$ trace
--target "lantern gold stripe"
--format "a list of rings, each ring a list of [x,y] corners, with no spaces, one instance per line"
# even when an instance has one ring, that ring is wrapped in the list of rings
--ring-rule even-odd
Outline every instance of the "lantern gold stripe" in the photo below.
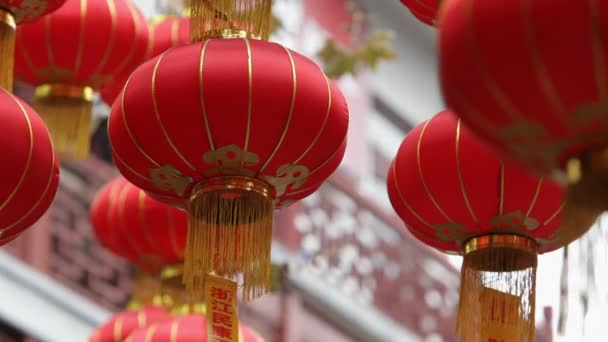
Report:
[[[45,29],[44,34],[46,51],[47,51],[48,62],[50,67],[55,67],[54,55],[50,36],[51,28],[51,16],[45,16],[44,19]]]
[[[500,178],[500,188],[499,209],[499,215],[503,215],[504,204],[505,186],[505,171],[504,162],[501,161]]]
[[[435,207],[442,215],[447,220],[451,223],[454,221],[445,213],[441,207],[437,202],[430,190],[426,181],[424,175],[422,168],[420,157],[421,151],[421,147],[424,135],[427,128],[430,124],[433,119],[432,117],[424,124],[420,133],[418,137],[417,146],[416,156],[418,172],[419,177],[425,191],[427,195]]]
[[[139,256],[143,256],[143,251],[138,243],[132,238],[132,234],[127,233],[123,230],[127,230],[127,226],[125,218],[125,208],[126,200],[128,193],[128,187],[123,186],[119,193],[118,204],[118,213],[119,223],[122,229],[123,236],[121,237],[126,238],[127,243],[136,251]]]
[[[117,22],[116,7],[114,0],[105,0],[108,10],[110,14],[111,23],[110,36],[107,44],[101,59],[100,59],[99,63],[92,74],[94,76],[99,74],[103,74],[103,69],[107,63],[111,53],[114,47],[115,38],[116,34],[116,26]],[[123,62],[128,59],[124,58]],[[133,44],[132,47],[135,45],[137,44]]]
[[[247,38],[243,39],[243,40],[246,45],[247,52],[248,74],[248,100],[247,115],[246,132],[244,146],[243,150],[247,153],[249,145],[251,124],[252,115],[253,93],[253,80],[252,51],[251,46],[249,40]],[[241,168],[245,165],[241,162]]]
[[[328,104],[326,113],[324,119],[320,128],[319,129],[317,134],[311,143],[308,147],[292,164],[297,165],[309,152],[315,145],[317,141],[323,133],[331,111],[333,96],[330,82],[327,76],[323,73],[322,73],[325,79],[327,84],[328,100]],[[323,70],[320,67],[318,68]]]
[[[526,218],[529,217],[535,205],[537,200],[542,186],[545,178],[541,177],[536,188],[536,190],[531,203],[526,213]]]
[[[289,112],[285,126],[278,142],[273,151],[264,164],[257,173],[258,174],[262,173],[272,160],[275,156],[278,151],[282,146],[283,142],[290,127],[291,122],[293,115],[297,93],[297,76],[295,63],[292,55],[289,49],[283,47],[283,48],[287,54],[290,61],[293,87]]]
[[[152,342],[154,335],[155,335],[157,326],[155,325],[153,325],[147,330],[145,338],[145,342]]]
[[[404,205],[414,216],[417,219],[422,223],[432,229],[433,229],[432,225],[430,224],[425,220],[415,211],[413,209],[405,199],[399,186],[398,180],[397,169],[394,161],[391,166],[391,171],[393,174],[393,179],[395,180],[394,184],[398,194],[401,201]]]
[[[9,95],[14,102],[18,105],[25,119],[28,131],[29,137],[29,141],[28,154],[24,168],[19,180],[12,191],[6,199],[0,205],[0,211],[2,210],[10,203],[21,187],[25,179],[30,168],[31,161],[34,147],[34,138],[32,126],[29,116],[22,104],[8,91],[4,89],[0,89],[4,92]]]
[[[158,69],[166,54],[165,51],[158,59],[154,68],[152,76],[151,93],[153,106],[155,115],[160,128],[165,139],[177,156],[190,168],[197,173],[197,168],[188,161],[184,156],[177,148],[168,134],[164,126],[160,117],[157,100],[156,91],[156,87],[157,75]]]
[[[457,169],[457,174],[462,195],[469,212],[471,216],[476,223],[479,223],[478,219],[470,203],[466,190],[463,179],[460,156],[460,148],[461,126],[461,119],[459,118],[457,123],[456,134],[455,148]]]
[[[525,120],[523,115],[509,99],[489,73],[488,69],[485,64],[480,51],[473,24],[473,17],[472,13],[474,0],[468,0],[465,2],[466,10],[466,15],[468,42],[470,50],[474,53],[475,59],[475,64],[477,65],[479,74],[482,79],[484,84],[489,91],[493,98],[504,112],[510,116],[512,120],[520,121]]]
[[[74,70],[76,75],[80,70],[82,63],[83,56],[84,52],[85,36],[85,27],[87,11],[87,0],[81,0],[80,21],[80,25],[79,32],[80,32],[77,52]],[[49,30],[46,31],[49,32]]]
[[[133,42],[126,56],[116,68],[115,74],[120,74],[124,72],[123,70],[128,64],[133,62],[134,55],[138,48],[136,41],[142,29],[139,16],[137,10],[131,1],[127,1],[126,4],[128,7],[134,27],[135,31],[133,37]],[[150,44],[146,47],[149,48]]]
[[[118,317],[114,323],[114,340],[117,342],[122,340],[122,328],[123,322],[122,317]]]
[[[130,139],[140,153],[153,164],[158,167],[160,167],[160,164],[147,154],[143,148],[139,145],[132,132],[130,128],[128,123],[127,116],[125,101],[125,95],[128,90],[128,87],[133,76],[133,73],[127,80],[121,94],[121,114],[123,123],[126,131]],[[121,163],[126,166],[126,165],[121,159]]]
[[[138,192],[138,213],[139,219],[143,228],[143,232],[146,239],[151,248],[155,250],[155,251],[159,251],[160,249],[152,237],[150,231],[150,227],[146,219],[145,210],[146,195],[144,191],[140,189],[133,188]]]
[[[548,218],[548,219],[542,224],[546,226],[547,225],[555,219],[563,210],[566,204],[565,200],[564,203],[557,209],[557,211]]]
[[[175,319],[171,324],[170,331],[170,342],[177,342],[178,335],[179,329],[179,319]]]
[[[598,91],[598,96],[600,101],[605,101],[608,97],[608,86],[606,78],[606,69],[603,43],[600,26],[601,27],[600,18],[602,14],[599,9],[599,2],[596,0],[589,0],[590,12],[591,19],[590,17],[592,40],[592,49],[594,65],[594,74],[596,78],[596,84]]]
[[[215,151],[215,148],[209,124],[204,97],[204,62],[207,48],[211,40],[208,40],[204,42],[201,50],[199,62],[199,94],[201,106],[201,110],[202,116],[205,126],[206,133],[211,151]]]
[[[568,114],[562,103],[553,83],[550,78],[546,66],[543,62],[540,52],[537,46],[532,19],[532,15],[531,11],[532,2],[528,0],[524,0],[523,3],[523,18],[525,42],[527,47],[528,53],[534,66],[535,74],[535,78],[549,104],[553,109],[559,115],[562,122],[567,123],[568,121]]]

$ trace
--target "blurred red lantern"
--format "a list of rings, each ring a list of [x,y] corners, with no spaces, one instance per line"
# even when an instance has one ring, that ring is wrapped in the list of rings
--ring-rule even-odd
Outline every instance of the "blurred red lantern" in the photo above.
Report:
[[[35,20],[56,10],[66,1],[64,0],[0,0],[0,87],[12,92],[13,86],[14,53],[15,45],[15,34],[16,24],[25,23]]]
[[[37,86],[36,97],[34,104],[49,127],[58,152],[63,156],[82,158],[88,154],[90,139],[92,99],[93,89],[98,89],[110,83],[116,75],[120,75],[126,70],[132,70],[142,61],[147,48],[148,32],[146,20],[130,0],[111,0],[105,1],[83,0],[69,0],[59,10],[37,22],[21,27],[17,31],[17,39],[15,71],[17,77],[26,82]]]
[[[4,89],[0,89],[0,145],[2,152],[0,174],[1,183],[0,190],[0,246],[10,242],[27,228],[33,224],[44,214],[51,204],[57,191],[59,179],[59,164],[54,151],[49,134],[42,121],[30,106]]]
[[[203,342],[210,341],[207,337],[207,325],[205,316],[201,315],[187,315],[175,318],[171,321],[164,321],[146,328],[140,329],[135,331],[129,336],[125,342],[163,342],[167,341],[182,342],[188,342],[192,341]],[[264,342],[264,339],[251,329],[240,324],[238,341],[245,342]]]
[[[574,0],[506,1],[496,2],[448,0],[443,11],[440,38],[441,83],[447,104],[456,111],[471,128],[500,152],[543,174],[560,174],[565,181],[564,171],[569,171],[572,183],[578,182],[582,172],[589,183],[580,185],[576,200],[589,206],[599,206],[600,211],[608,207],[606,192],[608,185],[608,158],[605,152],[608,145],[608,86],[606,82],[608,75],[607,63],[608,49],[604,38],[608,33],[608,21],[604,20],[608,11],[608,2],[602,1],[587,2]]]
[[[105,185],[100,191],[92,204],[90,215],[93,228],[98,240],[107,248],[116,254],[126,258],[146,271],[153,273],[158,273],[162,267],[183,262],[187,230],[187,216],[186,212],[159,202],[146,195],[143,190],[139,189],[121,177],[114,180]]]
[[[149,327],[164,321],[169,321],[173,319],[163,308],[149,307],[141,310],[121,312],[115,315],[107,322],[97,328],[89,338],[89,342],[123,342],[132,332]]]
[[[158,22],[150,25],[148,48],[144,61],[153,58],[173,47],[188,42],[190,33],[189,26],[190,18],[167,17],[158,19]],[[107,104],[111,106],[122,90],[132,70],[129,70],[121,76],[116,78],[115,82],[101,90],[100,95],[103,101]]]
[[[487,331],[488,325],[501,324],[517,335],[497,336],[509,341],[531,341],[534,333],[534,292],[537,254],[553,250],[570,242],[572,232],[562,225],[561,215],[564,210],[564,196],[560,187],[548,180],[529,176],[525,171],[499,159],[498,155],[478,141],[451,111],[445,111],[410,132],[401,146],[388,174],[388,192],[393,206],[413,235],[423,242],[440,250],[464,255],[458,327],[462,341],[479,341],[474,337]],[[514,317],[508,313],[503,323],[489,322],[484,299],[486,295],[519,310],[520,316]]]
[[[229,277],[244,276],[243,294],[246,300],[260,295],[269,288],[272,209],[302,198],[318,187],[336,168],[344,153],[348,116],[347,105],[340,91],[314,62],[278,44],[247,38],[211,39],[201,42],[176,47],[139,67],[126,84],[120,98],[114,103],[109,122],[109,134],[117,167],[129,181],[165,202],[181,204],[189,209],[189,228],[184,275],[186,287],[201,290],[206,272],[213,271]],[[248,34],[242,32],[229,35],[227,30],[210,30],[231,37]],[[269,16],[270,0],[255,3],[262,6]],[[246,18],[238,18],[229,22],[247,23]],[[219,2],[230,5],[233,0]]]
[[[421,21],[429,25],[434,26],[436,25],[439,10],[442,0],[401,0],[402,3],[410,10],[413,15]]]

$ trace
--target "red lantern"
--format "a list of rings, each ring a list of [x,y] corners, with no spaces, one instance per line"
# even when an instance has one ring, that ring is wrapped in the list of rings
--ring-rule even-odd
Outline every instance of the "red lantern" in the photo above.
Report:
[[[206,273],[213,270],[228,277],[244,276],[243,294],[246,300],[260,295],[268,289],[270,270],[270,256],[272,209],[302,198],[318,187],[336,168],[344,153],[348,116],[347,105],[339,90],[312,61],[280,45],[253,39],[228,38],[178,46],[139,67],[126,84],[120,99],[115,102],[109,119],[109,134],[117,167],[129,181],[167,203],[180,203],[189,209],[189,228],[184,277],[187,288],[201,290]],[[230,22],[246,23],[244,18]],[[235,0],[219,1],[229,5]],[[229,32],[220,29],[211,32]]]
[[[188,342],[192,341],[203,342],[209,341],[207,337],[206,320],[204,315],[188,315],[175,318],[171,321],[165,321],[143,329],[136,330],[129,336],[125,342],[163,342],[167,341],[182,342]],[[264,339],[251,329],[241,325],[239,328],[239,334],[238,341],[245,342],[264,342]]]
[[[434,26],[436,25],[436,21],[438,17],[438,14],[441,3],[442,0],[400,0],[410,10],[413,15],[421,21],[429,25]]]
[[[64,0],[0,0],[0,87],[8,90],[12,92],[13,86],[14,53],[15,45],[15,34],[16,24],[25,23],[35,20],[56,10],[66,1]]]
[[[59,164],[54,151],[48,131],[36,113],[26,103],[14,96],[6,90],[0,88],[0,145],[2,152],[0,174],[1,183],[0,188],[0,246],[13,240],[27,228],[33,224],[46,212],[54,198],[57,190],[59,179]]]
[[[69,0],[59,10],[39,21],[19,28],[17,32],[16,62],[15,66],[16,76],[26,82],[38,86],[34,106],[38,110],[49,127],[59,153],[65,156],[81,158],[88,154],[93,89],[98,89],[111,83],[113,78],[141,63],[147,48],[148,31],[146,20],[130,0],[95,1],[91,0]]]
[[[443,251],[464,255],[462,275],[458,330],[462,341],[480,341],[479,334],[506,341],[531,341],[534,333],[534,292],[537,255],[563,246],[570,241],[570,232],[562,224],[561,214],[564,210],[563,193],[559,186],[548,180],[531,177],[525,171],[499,159],[493,151],[480,143],[452,112],[446,111],[412,130],[407,136],[400,148],[388,174],[388,192],[393,206],[413,235],[425,243]],[[487,303],[493,299],[507,306],[507,312],[497,316],[488,315]],[[492,335],[493,326],[502,327],[518,335]],[[503,323],[493,320],[501,316]]]
[[[132,332],[149,327],[164,321],[170,321],[172,318],[163,308],[149,307],[144,309],[136,311],[127,311],[116,314],[107,322],[97,328],[89,338],[89,342],[123,342]]]
[[[143,269],[153,273],[158,273],[163,266],[176,264],[183,261],[187,230],[187,213],[183,211],[159,202],[146,195],[143,190],[137,188],[121,177],[110,182],[103,187],[92,204],[90,215],[95,234],[105,247],[117,254],[126,258]]]
[[[456,111],[471,128],[501,153],[545,174],[569,172],[571,181],[577,183],[582,172],[589,184],[580,184],[577,201],[600,210],[608,208],[605,192],[608,187],[608,165],[605,151],[608,144],[608,118],[606,111],[608,101],[607,78],[608,47],[604,38],[608,33],[608,21],[604,20],[608,11],[608,2],[602,1],[587,2],[572,0],[509,1],[493,2],[462,0],[446,1],[440,33],[441,81],[444,95],[448,105]]]
[[[190,32],[189,27],[190,18],[182,18],[168,17],[163,19],[159,22],[150,26],[148,49],[146,55],[145,60],[155,57],[173,47],[185,43],[189,40],[189,36]],[[105,88],[100,91],[100,96],[105,103],[111,106],[122,90],[126,81],[132,70],[130,70],[122,76],[117,78],[118,81]]]

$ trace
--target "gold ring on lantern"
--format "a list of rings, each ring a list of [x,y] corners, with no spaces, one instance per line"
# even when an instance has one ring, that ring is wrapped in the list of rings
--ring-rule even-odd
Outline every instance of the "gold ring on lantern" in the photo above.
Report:
[[[0,87],[5,89],[11,93],[13,89],[13,77],[15,40],[16,24],[15,17],[9,11],[0,8],[0,22],[4,23],[4,25],[0,25]]]
[[[537,253],[537,245],[532,239],[518,235],[504,234],[490,234],[488,235],[483,235],[472,238],[465,243],[464,252],[467,254],[483,249],[492,247],[501,248],[508,248],[517,249],[533,253]]]
[[[193,187],[191,194],[191,198],[203,193],[220,190],[242,190],[255,192],[267,198],[270,198],[270,184],[252,177],[238,176],[226,176],[224,177],[216,177],[200,182]]]
[[[520,235],[510,234],[489,234],[471,238],[464,244],[464,254],[466,259],[472,261],[470,266],[481,271],[498,272],[507,272],[534,267],[536,263],[538,251],[538,246],[534,240]],[[503,256],[497,259],[504,259],[505,254],[512,257],[510,262],[499,262],[495,263],[486,261],[496,259],[491,256],[495,254]]]
[[[13,29],[16,29],[16,22],[14,17],[13,14],[8,11],[4,9],[0,8],[0,21],[8,26]]]
[[[89,102],[93,102],[93,89],[90,87],[84,86],[86,87],[68,85],[64,84],[45,84],[36,88],[36,98],[44,98],[53,96],[60,97],[70,98],[75,99],[80,99]]]

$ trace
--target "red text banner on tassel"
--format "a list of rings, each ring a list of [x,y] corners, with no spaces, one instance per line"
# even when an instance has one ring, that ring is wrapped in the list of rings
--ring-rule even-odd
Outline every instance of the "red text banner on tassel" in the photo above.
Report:
[[[207,277],[205,285],[205,297],[207,304],[207,337],[208,341],[215,341],[238,342],[239,336],[237,293],[237,284],[233,281],[210,274]]]

